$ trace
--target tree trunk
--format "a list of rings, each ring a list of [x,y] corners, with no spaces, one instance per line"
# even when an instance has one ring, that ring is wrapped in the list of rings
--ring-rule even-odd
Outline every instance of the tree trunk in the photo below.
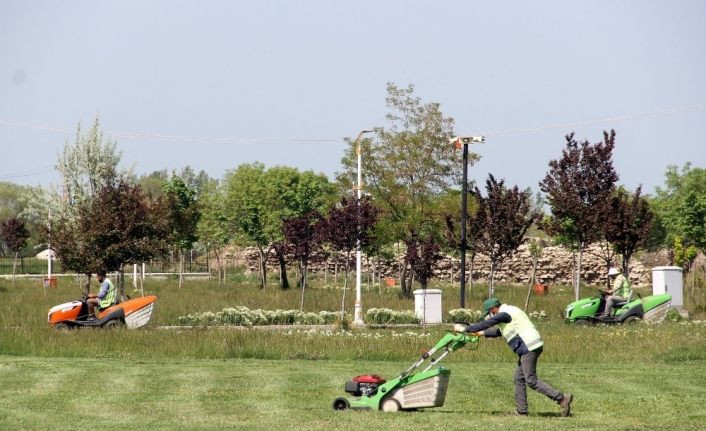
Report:
[[[286,290],[290,288],[290,285],[288,281],[286,263],[284,253],[284,249],[283,251],[280,247],[276,248],[276,253],[279,265],[280,271],[279,282],[280,280],[280,287],[282,290]]]
[[[87,279],[86,283],[83,288],[83,293],[85,297],[88,297],[89,292],[90,294],[90,288],[92,272],[88,272],[83,275],[86,275]]]
[[[306,268],[305,268],[303,259],[300,259],[300,270],[301,274],[300,275],[301,295],[300,308],[300,312],[303,312],[304,299],[306,283],[306,278],[305,276],[306,272]]]
[[[629,280],[629,261],[631,258],[631,254],[627,253],[622,254],[623,262],[623,272],[626,278]]]
[[[407,273],[408,273],[407,265],[406,260],[402,266],[402,270],[400,279],[401,291],[403,298],[409,299],[411,296],[410,292],[410,288],[408,285]]]
[[[222,271],[220,258],[219,254],[215,248],[214,250],[214,256],[216,259],[216,263],[217,269],[216,267],[217,273],[218,285],[221,286],[222,280]]]
[[[338,270],[338,260],[337,257],[334,263],[334,286],[337,286]]]
[[[126,300],[124,282],[124,270],[122,265],[121,265],[118,271],[118,281],[120,298],[121,302]]]
[[[530,299],[532,290],[534,285],[536,281],[536,271],[538,260],[538,259],[534,258],[532,264],[532,271],[530,279],[529,287],[527,293],[525,302],[524,307],[524,311],[527,312]]]
[[[212,277],[210,262],[210,249],[208,248],[205,250],[207,251],[206,262],[207,267],[207,271],[209,275],[209,281],[211,281]]]
[[[346,255],[345,270],[344,275],[345,273],[344,280],[344,295],[347,288],[348,280],[349,276],[350,256],[350,252],[347,252]]]
[[[347,252],[346,259],[346,266],[345,268],[346,278],[344,282],[344,286],[343,290],[341,306],[341,322],[343,322],[345,317],[345,301],[347,288],[348,276],[349,260],[350,256],[350,252]]]
[[[581,274],[582,264],[583,246],[583,242],[579,242],[578,252],[578,256],[576,272],[574,291],[575,291],[575,300],[578,301],[580,296],[580,288]]]
[[[489,286],[489,298],[494,296],[494,278],[495,266],[495,262],[491,257],[490,263],[490,267]]]
[[[13,285],[15,281],[16,263],[17,265],[18,252],[16,251],[14,256],[12,272],[12,277]]]
[[[259,263],[260,283],[261,283],[260,288],[265,289],[267,281],[267,277],[266,258],[264,250],[258,246]]]
[[[183,278],[184,280],[183,274],[184,260],[184,256],[183,249],[179,249],[179,286],[178,284],[179,289],[181,289],[183,285]]]
[[[474,265],[475,253],[472,253],[470,257],[470,270],[468,274],[469,287],[466,293],[467,298],[472,298],[472,293],[474,285]]]

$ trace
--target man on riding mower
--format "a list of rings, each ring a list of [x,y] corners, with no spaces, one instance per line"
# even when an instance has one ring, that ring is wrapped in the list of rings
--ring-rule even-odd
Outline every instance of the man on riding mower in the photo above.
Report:
[[[475,336],[496,337],[502,335],[506,340],[508,345],[518,356],[517,367],[514,376],[516,415],[524,416],[528,415],[528,406],[526,388],[527,386],[551,399],[559,404],[561,408],[561,415],[565,417],[570,415],[570,409],[573,395],[569,393],[563,393],[540,380],[537,375],[536,370],[537,361],[543,350],[543,340],[525,312],[519,308],[508,304],[502,304],[497,298],[490,298],[483,302],[483,317],[489,314],[488,318],[478,323],[469,325],[461,324],[454,324],[454,332],[472,332]]]
[[[600,318],[606,318],[611,316],[613,311],[614,305],[617,302],[627,302],[630,295],[630,286],[626,277],[616,268],[613,267],[609,269],[608,275],[612,280],[612,288],[605,291],[608,295],[605,299],[606,303],[604,311]]]
[[[112,306],[116,302],[117,290],[111,281],[106,278],[106,270],[99,270],[97,273],[97,278],[100,284],[101,283],[99,292],[96,297],[89,297],[87,300],[89,319],[95,319],[96,315],[94,312],[95,307],[98,307],[99,311]]]

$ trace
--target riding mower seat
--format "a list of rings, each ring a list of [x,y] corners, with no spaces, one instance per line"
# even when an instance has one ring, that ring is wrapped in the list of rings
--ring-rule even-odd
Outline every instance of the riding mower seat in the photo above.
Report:
[[[626,300],[624,301],[613,302],[613,309],[615,310],[623,306],[632,301],[633,292],[631,289]]]

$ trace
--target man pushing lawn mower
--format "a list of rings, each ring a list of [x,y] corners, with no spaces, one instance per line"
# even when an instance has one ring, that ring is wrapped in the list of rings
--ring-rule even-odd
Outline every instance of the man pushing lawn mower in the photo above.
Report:
[[[536,370],[537,361],[543,350],[543,341],[539,333],[525,312],[515,306],[503,304],[496,298],[490,298],[483,302],[483,317],[490,315],[487,319],[473,325],[459,324],[454,325],[454,332],[471,332],[477,336],[494,337],[503,336],[512,350],[518,355],[518,365],[514,376],[516,415],[526,416],[528,412],[528,406],[526,388],[527,386],[557,402],[561,408],[561,415],[565,417],[570,415],[571,404],[573,397],[571,393],[563,393],[542,381],[537,377]]]

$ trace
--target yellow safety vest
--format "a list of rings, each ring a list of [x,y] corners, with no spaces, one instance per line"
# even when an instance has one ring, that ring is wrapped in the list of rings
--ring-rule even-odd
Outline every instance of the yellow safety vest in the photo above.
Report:
[[[539,333],[525,312],[517,307],[511,305],[503,304],[499,308],[499,312],[505,312],[511,316],[511,323],[499,323],[498,328],[512,350],[519,354],[523,353],[518,351],[521,347],[522,342],[530,352],[543,346],[543,341]]]
[[[115,302],[117,292],[115,287],[110,280],[106,278],[104,282],[108,283],[109,287],[104,298],[100,300],[99,307],[102,309],[112,306]]]
[[[630,287],[629,283],[627,279],[623,274],[619,274],[614,281],[612,289],[613,291],[613,295],[619,296],[627,299],[629,295],[630,291]]]

